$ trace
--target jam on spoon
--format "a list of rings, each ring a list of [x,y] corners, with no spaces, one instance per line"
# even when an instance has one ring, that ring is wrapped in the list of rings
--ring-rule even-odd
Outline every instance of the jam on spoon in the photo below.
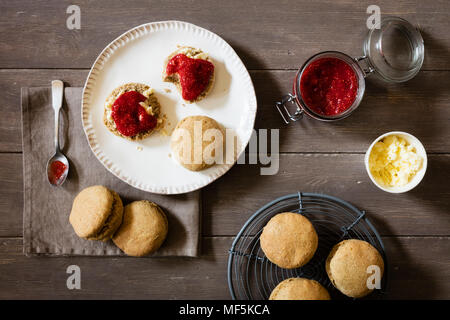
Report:
[[[48,175],[49,179],[52,184],[56,185],[63,176],[64,175],[67,168],[67,165],[62,162],[58,160],[51,162],[49,169]]]

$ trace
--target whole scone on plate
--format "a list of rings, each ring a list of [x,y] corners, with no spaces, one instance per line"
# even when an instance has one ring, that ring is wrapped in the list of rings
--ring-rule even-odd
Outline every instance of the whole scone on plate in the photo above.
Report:
[[[160,105],[157,98],[150,87],[144,84],[136,83],[128,83],[118,87],[112,91],[105,101],[104,110],[103,121],[105,125],[110,131],[116,135],[132,141],[137,141],[146,138],[161,127],[162,121],[160,114]]]
[[[336,288],[344,294],[350,297],[359,298],[367,295],[374,290],[367,287],[367,280],[371,273],[366,269],[370,266],[378,266],[381,272],[380,277],[382,277],[384,270],[384,261],[377,249],[365,241],[353,239],[342,241],[335,245],[331,251],[326,261],[326,269],[329,279]]]
[[[264,228],[260,238],[260,246],[267,258],[273,263],[282,268],[291,269],[300,267],[309,262],[314,255],[318,245],[318,237],[314,227],[308,219],[301,214],[289,212],[284,212],[276,215],[271,218]]]
[[[176,51],[169,55],[165,61],[163,71],[163,81],[174,83],[181,94],[183,99],[188,103],[192,103],[200,101],[206,97],[213,87],[215,76],[215,68],[213,63],[208,55],[200,49],[187,46],[180,46]]]
[[[99,185],[86,188],[79,193],[74,199],[70,215],[69,220],[76,234],[80,237],[91,240],[95,240],[106,241],[110,239],[122,222],[123,210],[123,205],[120,197],[116,192]]]
[[[171,138],[171,146],[172,152],[176,160],[184,167],[192,171],[199,171],[210,167],[216,163],[224,163],[225,153],[225,131],[222,126],[213,119],[206,116],[188,116],[179,122],[173,132]]]
[[[290,278],[281,282],[275,287],[270,296],[268,300],[330,300],[330,296],[326,288],[325,288],[317,281],[304,278]]]
[[[166,216],[162,210],[156,203],[144,200],[139,201],[135,201],[125,206],[123,220],[122,224],[113,237],[113,242],[124,252],[128,255],[138,257],[147,255],[154,252],[160,248],[166,237],[168,232],[168,222]]]

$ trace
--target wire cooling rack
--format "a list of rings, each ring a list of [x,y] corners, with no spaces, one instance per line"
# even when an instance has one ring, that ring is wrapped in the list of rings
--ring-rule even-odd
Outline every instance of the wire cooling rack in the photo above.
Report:
[[[359,210],[349,203],[338,198],[322,194],[297,192],[297,194],[292,194],[281,197],[267,204],[261,208],[249,218],[235,238],[229,251],[228,268],[228,282],[231,295],[233,299],[246,300],[258,300],[267,299],[277,284],[285,279],[293,277],[302,277],[318,281],[328,290],[333,299],[346,298],[330,282],[325,270],[325,261],[333,246],[344,239],[356,239],[365,240],[378,249],[384,259],[385,268],[380,290],[376,290],[368,297],[373,298],[380,298],[386,293],[388,266],[384,246],[379,234],[367,218],[364,211]],[[293,212],[301,214],[308,218],[314,226],[319,238],[319,243],[315,255],[305,266],[295,269],[284,269],[277,266],[268,260],[261,249],[259,239],[263,228],[272,217],[280,212]]]

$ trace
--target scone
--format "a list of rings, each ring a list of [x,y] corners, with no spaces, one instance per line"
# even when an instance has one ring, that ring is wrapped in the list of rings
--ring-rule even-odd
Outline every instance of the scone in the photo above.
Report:
[[[384,261],[377,249],[367,242],[361,240],[351,239],[342,241],[334,246],[329,255],[326,261],[326,269],[329,279],[336,288],[344,294],[350,297],[359,298],[368,295],[373,289],[367,288],[367,280],[371,273],[367,273],[367,268],[372,265],[378,266],[381,272],[380,277],[382,277],[384,269]]]
[[[304,278],[290,278],[281,282],[275,287],[270,296],[269,300],[330,300],[330,296],[327,290],[317,281]]]
[[[311,222],[305,217],[296,213],[286,212],[278,214],[271,218],[264,228],[260,238],[260,245],[267,258],[273,263],[282,268],[291,269],[300,267],[306,264],[313,257],[318,245],[318,236]]]
[[[199,171],[209,167],[217,163],[224,163],[225,151],[225,130],[213,119],[206,116],[190,116],[183,119],[178,123],[171,136],[171,148],[175,159],[184,167],[192,171]]]
[[[154,203],[145,200],[132,202],[125,207],[123,220],[122,224],[113,237],[113,242],[124,252],[128,255],[137,257],[147,255],[159,249],[166,237],[168,232],[168,222],[166,216],[160,207]]]
[[[192,47],[184,46],[180,46],[176,51],[169,55],[164,64],[163,75],[163,81],[174,83],[181,94],[183,99],[188,103],[191,103],[199,101],[206,97],[213,87],[215,75],[215,67],[208,55],[201,50]]]
[[[75,197],[70,215],[69,220],[76,234],[80,237],[91,240],[97,240],[106,241],[110,239],[122,222],[123,210],[123,205],[120,196],[115,192],[103,186],[98,185],[89,187],[84,189]]]
[[[161,126],[162,120],[160,117],[160,105],[151,88],[145,84],[135,83],[127,83],[113,90],[106,100],[104,107],[103,121],[105,125],[110,131],[116,135],[132,141],[142,140],[150,135]]]

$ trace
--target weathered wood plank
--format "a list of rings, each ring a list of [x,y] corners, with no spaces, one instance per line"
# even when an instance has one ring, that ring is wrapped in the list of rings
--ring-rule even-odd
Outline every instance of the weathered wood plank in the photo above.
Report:
[[[89,71],[83,70],[0,70],[0,89],[3,94],[1,109],[3,115],[0,119],[0,151],[15,152],[22,151],[22,135],[21,104],[20,95],[21,87],[40,86],[50,86],[51,80],[60,79],[64,81],[67,86],[83,86]]]
[[[25,257],[22,252],[22,239],[0,239],[0,292],[0,299],[11,298],[21,299],[34,298],[61,298],[80,299],[84,298],[119,299],[198,299],[229,298],[228,289],[226,285],[226,248],[230,242],[227,238],[215,241],[210,239],[203,241],[203,256],[199,259],[184,258],[144,259],[133,258],[77,257]],[[82,282],[80,291],[67,289],[66,284],[67,275],[66,268],[73,264],[78,265],[81,270]]]
[[[403,131],[413,134],[421,140],[428,152],[449,152],[450,148],[450,107],[450,78],[448,72],[420,72],[417,77],[406,83],[389,85],[374,78],[368,78],[364,99],[356,111],[346,119],[332,123],[324,123],[305,116],[302,120],[287,126],[282,122],[281,118],[275,108],[274,101],[280,101],[281,95],[290,92],[295,72],[270,71],[256,71],[251,73],[257,94],[258,101],[257,128],[280,128],[280,150],[284,152],[365,152],[372,142],[380,135],[390,131]]]
[[[433,155],[429,157],[428,171],[420,186],[408,193],[396,195],[386,193],[377,189],[368,178],[363,165],[363,155],[337,154],[316,154],[312,155],[294,154],[281,154],[279,174],[272,176],[261,176],[259,165],[237,165],[223,177],[203,190],[203,235],[220,235],[231,236],[235,235],[250,215],[267,202],[280,196],[298,191],[309,192],[320,192],[340,197],[365,210],[382,235],[449,235],[450,218],[448,214],[450,199],[450,186],[447,181],[450,169],[450,155]],[[0,154],[0,179],[6,183],[0,183],[0,236],[22,236],[22,154]]]
[[[373,79],[369,80],[365,98],[357,111],[350,117],[336,123],[324,123],[304,117],[300,122],[285,126],[274,106],[275,102],[291,89],[295,71],[252,71],[251,75],[256,89],[259,106],[256,123],[256,128],[280,128],[280,152],[364,152],[376,137],[388,131],[401,130],[416,135],[424,144],[427,152],[450,152],[450,128],[448,124],[450,120],[450,81],[449,72],[422,72],[413,80],[405,84],[387,85]],[[0,89],[4,94],[1,108],[3,115],[0,119],[0,152],[17,152],[22,150],[21,138],[20,87],[31,86],[48,86],[51,80],[58,78],[64,80],[69,86],[83,86],[88,70],[0,70]]]
[[[386,248],[390,266],[390,273],[389,284],[390,298],[401,299],[450,299],[450,259],[449,255],[450,249],[450,238],[446,237],[438,238],[399,238],[394,237],[383,239]]]
[[[281,196],[299,191],[323,193],[336,196],[348,201],[365,211],[380,233],[384,235],[449,235],[450,225],[449,207],[450,201],[450,187],[448,180],[450,173],[450,155],[429,155],[427,173],[420,185],[410,192],[403,194],[390,194],[380,190],[371,182],[365,170],[362,154],[353,155],[347,154],[285,154],[280,156],[280,168],[277,175],[261,176],[259,165],[237,165],[220,180],[205,188],[202,193],[204,222],[203,235],[235,235],[247,219],[258,209],[268,202]]]
[[[230,299],[227,283],[227,252],[231,244],[232,237],[203,238],[203,255],[197,259],[175,258],[160,258],[156,259],[136,258],[70,257],[25,257],[22,253],[22,239],[0,238],[0,299],[121,299]],[[450,268],[448,256],[450,249],[450,239],[446,237],[439,238],[421,237],[392,238],[383,238],[386,247],[389,261],[389,292],[386,298],[393,299],[450,299]],[[75,264],[81,268],[81,290],[68,290],[66,286],[66,267]]]
[[[274,108],[274,102],[291,89],[294,71],[312,54],[325,50],[339,50],[354,56],[360,55],[365,30],[366,8],[372,1],[315,1],[299,0],[293,6],[291,1],[215,1],[154,1],[138,0],[124,5],[122,1],[78,1],[82,14],[82,30],[70,32],[65,25],[69,1],[42,1],[21,0],[0,2],[0,67],[11,70],[0,70],[0,88],[3,93],[0,122],[0,152],[21,152],[20,86],[48,86],[51,79],[59,78],[72,86],[83,86],[88,70],[17,70],[9,68],[89,68],[100,51],[112,40],[131,27],[151,21],[174,19],[188,21],[209,29],[220,35],[233,46],[251,72],[259,102],[256,128],[281,128],[281,152],[317,152],[326,154],[286,154],[281,156],[280,173],[275,176],[259,176],[259,166],[237,166],[221,179],[204,190],[203,235],[235,235],[248,217],[259,207],[275,197],[300,190],[329,193],[343,198],[365,210],[380,232],[385,235],[442,235],[446,237],[384,237],[390,264],[390,298],[450,299],[450,259],[449,217],[450,189],[447,179],[450,169],[450,155],[430,155],[428,174],[418,189],[403,195],[392,195],[379,191],[370,182],[364,170],[361,154],[327,154],[332,152],[347,153],[363,153],[376,136],[391,130],[402,130],[417,135],[430,153],[449,153],[450,87],[450,40],[448,15],[450,3],[446,1],[378,1],[382,13],[401,16],[420,26],[425,41],[426,55],[423,70],[413,81],[400,85],[388,85],[369,78],[365,99],[356,113],[342,122],[326,124],[307,119],[285,128]],[[227,251],[232,239],[228,237],[205,237],[203,241],[203,256],[199,259],[153,259],[66,257],[59,258],[23,257],[21,238],[0,238],[0,298],[165,298],[228,299],[229,295],[226,280]],[[16,237],[22,234],[22,154],[0,154],[0,237]],[[77,263],[83,271],[83,289],[79,292],[66,290],[66,266]]]
[[[250,69],[295,69],[314,53],[327,50],[336,50],[359,56],[362,51],[362,42],[366,33],[367,7],[374,2],[369,0],[359,1],[342,0],[338,1],[298,1],[280,0],[260,1],[254,0],[243,2],[238,0],[228,1],[153,1],[141,0],[124,3],[120,0],[108,1],[76,1],[81,9],[81,30],[67,30],[66,25],[66,10],[72,1],[44,1],[23,0],[19,1],[2,1],[0,8],[2,16],[0,39],[0,68],[89,68],[98,54],[108,43],[130,28],[147,22],[173,19],[187,21],[204,27],[220,35],[233,46]],[[450,41],[448,13],[449,3],[445,1],[415,1],[411,0],[391,1],[378,1],[382,14],[400,16],[421,27],[426,45],[424,69],[450,69]]]

